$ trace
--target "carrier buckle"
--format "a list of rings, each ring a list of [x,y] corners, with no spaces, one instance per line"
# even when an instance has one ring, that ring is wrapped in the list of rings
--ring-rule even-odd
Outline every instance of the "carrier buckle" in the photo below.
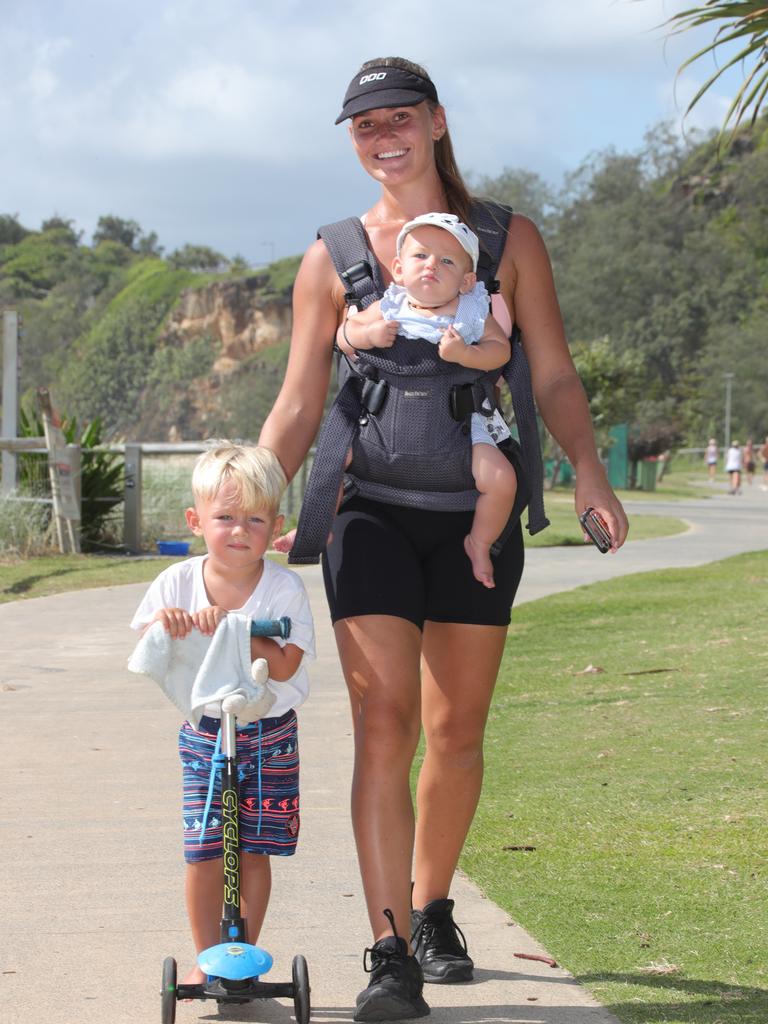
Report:
[[[376,416],[380,411],[383,406],[387,396],[388,388],[388,384],[386,380],[374,380],[370,378],[366,378],[363,384],[361,396],[361,403],[364,410],[360,418],[360,425],[366,425],[369,415]]]
[[[475,412],[480,412],[486,396],[482,385],[476,381],[460,385],[454,385],[449,392],[450,411],[452,418],[458,422],[462,422]]]
[[[344,296],[346,305],[354,304],[357,300],[357,296],[354,290],[354,285],[368,278],[372,279],[373,276],[371,267],[368,261],[363,260],[354,264],[346,270],[340,273],[340,277],[347,289]]]

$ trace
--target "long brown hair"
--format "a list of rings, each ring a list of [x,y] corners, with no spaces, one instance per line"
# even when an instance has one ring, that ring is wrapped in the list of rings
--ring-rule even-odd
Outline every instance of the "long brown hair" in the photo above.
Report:
[[[448,211],[456,215],[465,223],[471,223],[471,196],[457,165],[449,132],[446,125],[446,132],[434,145],[434,152],[436,168],[446,196]],[[431,82],[431,78],[425,68],[407,59],[399,57],[386,57],[366,61],[360,68],[360,74],[374,67],[395,67],[417,75]],[[437,105],[430,99],[425,100],[433,111]]]

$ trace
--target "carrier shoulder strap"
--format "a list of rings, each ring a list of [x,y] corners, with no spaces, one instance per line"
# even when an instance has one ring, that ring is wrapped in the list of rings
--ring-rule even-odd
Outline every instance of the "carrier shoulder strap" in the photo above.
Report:
[[[474,200],[471,206],[472,224],[481,242],[477,274],[479,279],[482,280],[490,294],[496,293],[499,287],[496,275],[503,252],[513,210],[510,206],[486,200]]]
[[[338,274],[345,286],[345,301],[362,309],[369,305],[383,294],[384,287],[377,259],[370,250],[364,228],[359,218],[351,217],[334,223],[322,226],[318,231],[318,237],[322,239]]]
[[[543,495],[543,462],[529,364],[521,343],[519,328],[514,324],[511,338],[512,350],[510,359],[503,369],[503,376],[510,390],[521,447],[521,461],[531,490],[527,527],[532,536],[550,524],[544,512]],[[472,206],[474,225],[487,251],[494,275],[500,262],[510,226],[512,211],[510,207],[495,202],[477,201]],[[506,530],[493,547],[500,549],[506,540],[510,530]],[[477,271],[479,277],[484,255],[482,247]],[[498,289],[487,284],[488,290],[492,293]]]

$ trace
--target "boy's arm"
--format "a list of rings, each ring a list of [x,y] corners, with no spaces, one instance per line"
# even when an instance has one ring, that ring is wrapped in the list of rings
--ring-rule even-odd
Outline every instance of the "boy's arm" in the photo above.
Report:
[[[452,326],[446,330],[439,344],[439,355],[447,361],[456,363],[464,367],[482,370],[491,370],[502,367],[508,360],[511,352],[510,343],[499,324],[491,314],[486,319],[482,336],[478,342],[467,346],[459,333]]]
[[[142,635],[148,630],[153,623],[157,621],[161,622],[166,632],[174,639],[182,639],[190,633],[195,625],[193,618],[185,609],[173,607],[166,607],[158,610],[142,629]]]
[[[301,648],[293,644],[289,643],[282,646],[272,639],[267,637],[251,637],[251,657],[254,662],[258,658],[263,658],[267,661],[269,669],[269,676],[273,681],[282,682],[291,678],[299,668],[304,652]]]

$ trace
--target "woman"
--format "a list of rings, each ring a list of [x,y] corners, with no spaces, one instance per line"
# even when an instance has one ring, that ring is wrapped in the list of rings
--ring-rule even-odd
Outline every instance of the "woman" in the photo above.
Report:
[[[462,545],[473,514],[405,509],[354,497],[342,503],[322,564],[340,658],[349,692],[355,735],[352,819],[374,945],[370,951],[370,983],[357,999],[355,1021],[394,1020],[428,1014],[421,982],[469,981],[474,966],[452,916],[451,883],[479,798],[483,771],[483,735],[524,556],[519,526],[494,563],[496,586],[490,591],[474,579]],[[351,82],[337,123],[348,120],[352,145],[364,170],[380,185],[380,197],[362,220],[387,285],[399,231],[412,218],[431,211],[451,212],[470,224],[470,199],[453,158],[445,111],[425,70],[398,57],[367,61]],[[545,246],[532,222],[515,214],[497,274],[502,286],[493,314],[520,326],[540,412],[577,471],[576,511],[594,506],[608,522],[615,551],[626,538],[627,522],[597,455],[585,396],[568,351]],[[276,451],[290,479],[300,467],[319,425],[331,373],[333,340],[344,313],[344,289],[321,240],[307,250],[294,287],[294,329],[285,381],[259,441]],[[422,725],[426,751],[419,778],[415,821],[408,776]]]

